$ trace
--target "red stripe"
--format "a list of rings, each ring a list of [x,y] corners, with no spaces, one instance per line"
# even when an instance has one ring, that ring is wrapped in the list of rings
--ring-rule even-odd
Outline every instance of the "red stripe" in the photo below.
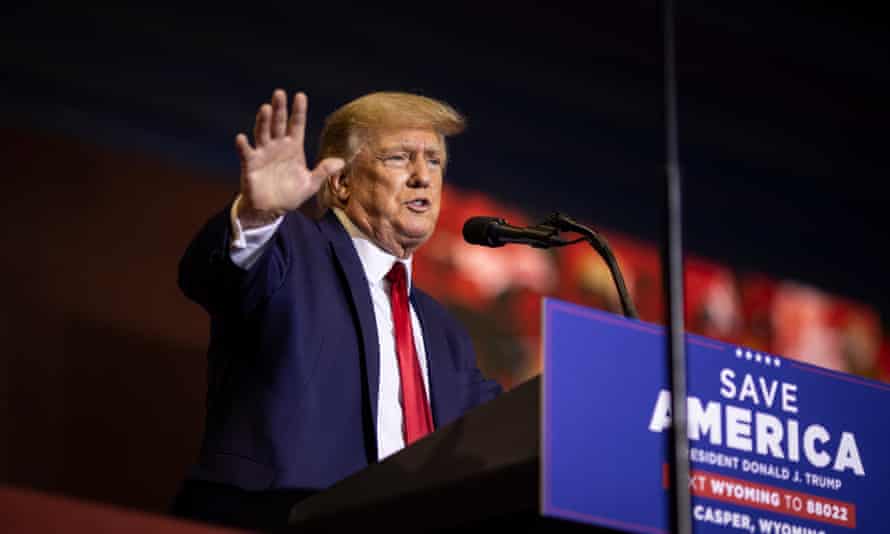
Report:
[[[856,528],[856,506],[850,503],[764,484],[757,483],[699,470],[691,470],[690,487],[692,494],[696,496],[787,515],[849,528]],[[668,464],[663,464],[663,483],[666,488],[670,486],[669,468]]]

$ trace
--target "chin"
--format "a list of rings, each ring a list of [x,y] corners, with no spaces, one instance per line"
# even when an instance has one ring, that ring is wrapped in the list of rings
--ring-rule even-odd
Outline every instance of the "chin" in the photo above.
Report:
[[[407,228],[401,233],[402,237],[402,242],[408,247],[413,249],[418,247],[426,241],[432,234],[432,228],[426,228],[422,230],[415,227],[416,228]]]
[[[414,244],[415,247],[418,246],[428,240],[432,233],[433,232],[426,232],[422,233],[408,233],[404,234],[405,241]]]
[[[401,231],[405,236],[422,239],[424,240],[432,234],[435,228],[435,221],[431,220],[427,218],[414,219],[404,220],[400,227]]]

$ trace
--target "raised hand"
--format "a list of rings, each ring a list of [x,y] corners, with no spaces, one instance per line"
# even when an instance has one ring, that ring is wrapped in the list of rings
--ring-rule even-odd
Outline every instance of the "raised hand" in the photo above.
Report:
[[[241,197],[238,208],[238,217],[245,228],[262,225],[287,212],[298,208],[308,199],[317,192],[322,182],[343,168],[345,162],[339,158],[327,158],[310,170],[307,166],[304,148],[305,128],[307,109],[307,96],[301,92],[295,93],[290,118],[288,114],[285,91],[279,89],[274,91],[271,103],[264,103],[257,112],[254,130],[254,147],[250,146],[246,134],[238,133],[235,142],[241,162]]]

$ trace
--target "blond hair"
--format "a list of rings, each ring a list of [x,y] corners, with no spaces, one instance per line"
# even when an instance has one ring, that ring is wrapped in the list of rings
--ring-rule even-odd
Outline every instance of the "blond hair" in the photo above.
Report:
[[[448,104],[428,97],[402,92],[375,92],[356,99],[344,105],[327,117],[321,136],[318,160],[333,157],[343,158],[347,167],[342,171],[347,173],[351,162],[373,132],[383,130],[409,128],[431,129],[442,137],[444,151],[445,147],[444,138],[462,132],[466,124],[464,117]],[[333,205],[332,193],[328,182],[319,189],[318,201],[324,209]]]

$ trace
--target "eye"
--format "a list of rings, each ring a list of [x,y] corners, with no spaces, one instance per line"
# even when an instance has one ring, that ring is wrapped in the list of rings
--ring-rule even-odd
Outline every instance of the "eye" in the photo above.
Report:
[[[393,153],[391,154],[386,154],[382,156],[378,157],[386,166],[393,167],[404,167],[409,163],[410,159],[409,155],[406,153]]]
[[[441,158],[435,157],[431,158],[428,158],[427,161],[429,165],[438,167],[442,165],[442,161]]]

